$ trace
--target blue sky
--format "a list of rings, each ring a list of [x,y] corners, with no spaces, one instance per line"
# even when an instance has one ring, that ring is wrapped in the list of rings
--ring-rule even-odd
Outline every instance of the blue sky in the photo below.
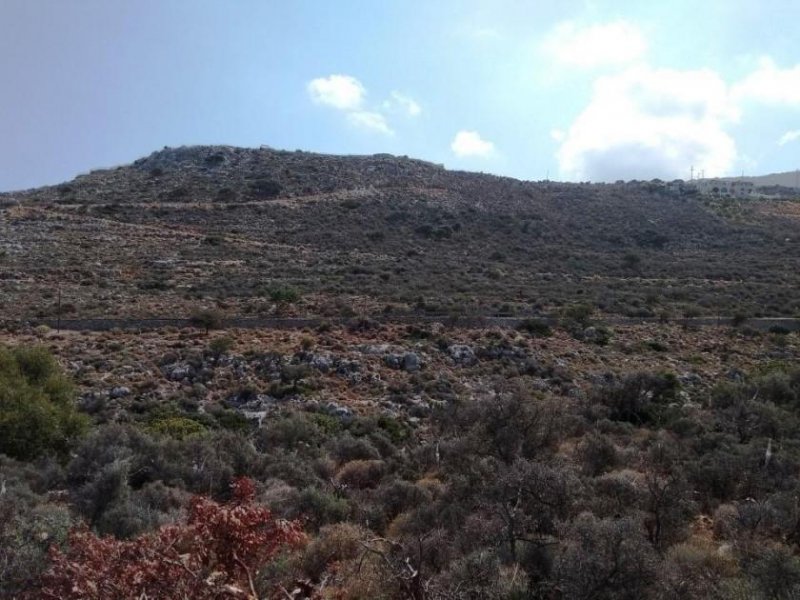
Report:
[[[792,170],[800,166],[800,3],[793,0],[741,1],[569,1],[548,3],[516,0],[367,1],[171,0],[0,0],[0,191],[60,182],[92,169],[126,163],[166,145],[219,143],[350,154],[388,152],[428,159],[455,168],[498,173],[526,179],[603,180],[689,177],[691,167],[707,176]]]

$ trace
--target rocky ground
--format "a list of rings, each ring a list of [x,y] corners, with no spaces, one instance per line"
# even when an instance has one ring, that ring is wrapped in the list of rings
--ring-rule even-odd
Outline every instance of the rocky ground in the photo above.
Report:
[[[199,330],[168,330],[144,332],[56,332],[42,328],[5,335],[7,344],[44,344],[53,351],[80,387],[80,405],[101,421],[131,421],[153,409],[167,406],[189,415],[226,409],[260,422],[271,412],[287,406],[327,411],[343,419],[352,414],[386,414],[415,423],[437,405],[484,392],[488,382],[503,374],[524,378],[527,384],[545,396],[581,398],[594,386],[622,374],[641,371],[674,373],[681,384],[683,405],[690,410],[695,396],[705,396],[710,388],[724,380],[737,381],[763,362],[796,362],[800,348],[798,336],[741,331],[728,327],[693,329],[666,324],[615,327],[607,346],[579,340],[557,327],[552,337],[536,338],[522,332],[503,330],[454,330],[439,324],[412,326],[375,325],[365,330],[342,329],[293,331],[235,330],[206,333]]]

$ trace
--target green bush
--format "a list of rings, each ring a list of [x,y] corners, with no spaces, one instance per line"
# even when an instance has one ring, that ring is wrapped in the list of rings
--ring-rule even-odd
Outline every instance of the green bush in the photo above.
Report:
[[[678,380],[673,373],[647,373],[641,372],[628,375],[619,381],[600,387],[593,395],[592,402],[607,406],[608,418],[614,421],[623,421],[637,425],[661,423],[664,416],[667,405],[676,399],[680,386]]]
[[[549,325],[543,321],[533,318],[529,318],[522,321],[517,327],[518,331],[523,331],[529,334],[533,337],[549,337],[552,335],[552,331]]]
[[[296,290],[287,286],[281,286],[283,287],[274,288],[269,291],[269,296],[271,301],[281,304],[291,304],[298,301],[302,295]]]
[[[88,429],[88,417],[77,412],[74,402],[74,387],[64,374],[55,360],[44,347],[21,347],[10,349],[0,347],[0,452],[22,460],[29,460],[47,454],[66,455],[73,442]]]
[[[209,344],[209,350],[213,356],[219,357],[231,350],[235,344],[235,340],[230,336],[223,336],[213,339]]]
[[[157,419],[150,424],[149,429],[154,433],[167,436],[178,440],[182,440],[192,436],[200,435],[206,432],[206,427],[197,421],[189,418],[178,416]]]
[[[306,518],[310,529],[317,529],[323,525],[345,521],[349,515],[350,507],[347,500],[313,487],[308,487],[301,492],[296,508],[297,514]]]
[[[562,320],[575,322],[583,326],[587,326],[590,324],[590,320],[595,311],[593,307],[587,304],[574,304],[567,307],[562,310]]]

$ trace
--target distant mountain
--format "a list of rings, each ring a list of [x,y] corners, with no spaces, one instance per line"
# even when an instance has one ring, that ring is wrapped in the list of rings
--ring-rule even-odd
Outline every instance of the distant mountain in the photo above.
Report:
[[[198,307],[211,305],[235,315],[287,314],[330,315],[394,312],[531,314],[581,302],[610,313],[641,316],[699,314],[800,315],[800,209],[798,202],[762,200],[739,203],[704,197],[684,188],[653,182],[586,184],[535,182],[450,170],[429,162],[391,155],[341,156],[221,146],[195,146],[160,150],[127,166],[95,171],[59,185],[0,195],[0,318],[50,316],[60,309],[67,316],[185,316]]]
[[[765,187],[778,186],[795,189],[800,189],[800,170],[769,174],[760,176],[729,177],[721,178],[725,180],[746,181],[753,183],[756,187]]]

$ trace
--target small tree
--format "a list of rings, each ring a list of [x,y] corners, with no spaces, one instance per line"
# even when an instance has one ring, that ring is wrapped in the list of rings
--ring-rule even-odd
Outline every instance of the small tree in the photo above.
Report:
[[[212,309],[202,309],[193,313],[190,318],[190,322],[193,326],[204,328],[207,335],[211,329],[216,329],[220,327],[224,321],[223,316],[219,311]]]
[[[77,412],[74,402],[74,388],[54,358],[44,347],[20,347],[10,350],[0,347],[0,452],[22,460],[29,460],[48,453],[63,455],[69,450],[73,441],[82,435],[88,427],[88,417]]]

